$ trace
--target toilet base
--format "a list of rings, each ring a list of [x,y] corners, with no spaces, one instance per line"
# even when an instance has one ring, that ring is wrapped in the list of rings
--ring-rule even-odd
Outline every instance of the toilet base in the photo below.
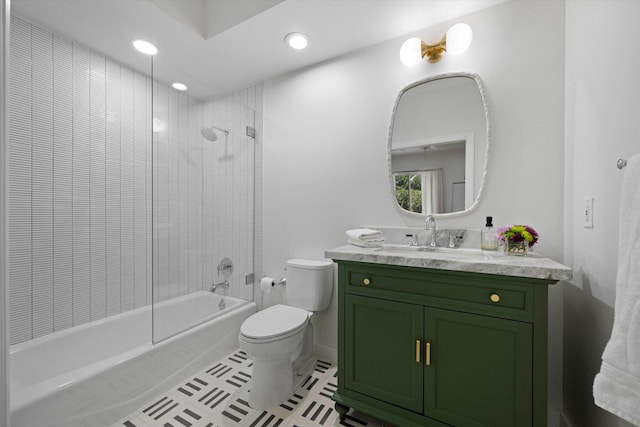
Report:
[[[254,357],[248,403],[253,409],[262,410],[277,406],[290,398],[294,392],[308,377],[314,369],[317,359],[313,354],[313,327],[309,323],[303,337],[302,350],[298,357],[293,361],[288,357],[274,360],[262,361]]]

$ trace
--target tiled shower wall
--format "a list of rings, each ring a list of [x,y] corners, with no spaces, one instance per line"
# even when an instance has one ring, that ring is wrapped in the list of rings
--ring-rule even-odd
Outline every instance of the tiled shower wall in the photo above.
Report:
[[[254,243],[259,240],[261,224],[253,220],[260,217],[261,160],[262,154],[260,142],[262,107],[262,85],[259,84],[204,103],[180,96],[174,91],[161,85],[155,87],[154,111],[158,127],[154,135],[156,150],[154,154],[154,190],[158,196],[154,201],[155,222],[159,225],[156,230],[155,263],[158,291],[155,295],[163,300],[210,287],[212,283],[222,282],[224,278],[216,269],[223,257],[233,261],[233,273],[229,279],[231,285],[226,295],[253,300],[253,281],[247,284],[247,275],[261,271],[261,254],[254,254]],[[211,142],[202,137],[200,128],[212,126],[228,130],[228,135],[216,129],[217,141]],[[256,129],[256,139],[247,135],[247,125]]]
[[[252,215],[258,211],[254,203],[254,161],[258,163],[255,141],[244,141],[244,121],[261,113],[262,86],[256,86],[216,100],[201,102],[156,83],[153,89],[150,78],[82,46],[12,16],[8,151],[10,335],[14,344],[152,303],[152,298],[162,300],[204,288],[216,277],[215,267],[221,256],[230,256],[236,263],[230,294],[251,299],[253,286],[245,286],[244,275],[253,272],[253,238],[257,234]],[[209,123],[231,129],[227,141],[221,133],[216,143],[210,143],[200,136],[201,125]],[[159,127],[152,132],[151,122],[152,104]],[[152,290],[152,269],[155,265],[155,290]]]

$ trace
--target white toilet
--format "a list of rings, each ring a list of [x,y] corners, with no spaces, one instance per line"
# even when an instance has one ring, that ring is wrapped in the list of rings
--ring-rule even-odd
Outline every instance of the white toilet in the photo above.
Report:
[[[275,305],[258,312],[246,319],[241,326],[239,337],[240,346],[253,360],[252,376],[249,395],[249,403],[252,408],[261,410],[278,405],[292,396],[295,390],[307,377],[315,366],[316,359],[313,355],[313,328],[309,320],[314,312],[325,310],[329,305],[333,289],[334,270],[332,260],[317,260],[289,259],[286,264],[286,293],[288,305]]]

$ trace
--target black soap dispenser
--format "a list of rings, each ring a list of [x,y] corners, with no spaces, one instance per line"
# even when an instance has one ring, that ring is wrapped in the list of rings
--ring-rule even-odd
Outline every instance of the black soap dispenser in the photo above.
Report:
[[[493,227],[492,220],[493,220],[492,216],[486,216],[486,223],[485,227],[481,231],[481,250],[497,250],[498,244],[496,235]]]

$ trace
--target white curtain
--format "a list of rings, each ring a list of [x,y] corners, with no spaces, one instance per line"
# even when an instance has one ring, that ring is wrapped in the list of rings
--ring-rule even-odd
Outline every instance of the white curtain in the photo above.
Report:
[[[427,214],[442,213],[444,208],[443,197],[443,185],[442,172],[441,168],[436,170],[433,170],[421,172],[422,209],[422,212]]]

